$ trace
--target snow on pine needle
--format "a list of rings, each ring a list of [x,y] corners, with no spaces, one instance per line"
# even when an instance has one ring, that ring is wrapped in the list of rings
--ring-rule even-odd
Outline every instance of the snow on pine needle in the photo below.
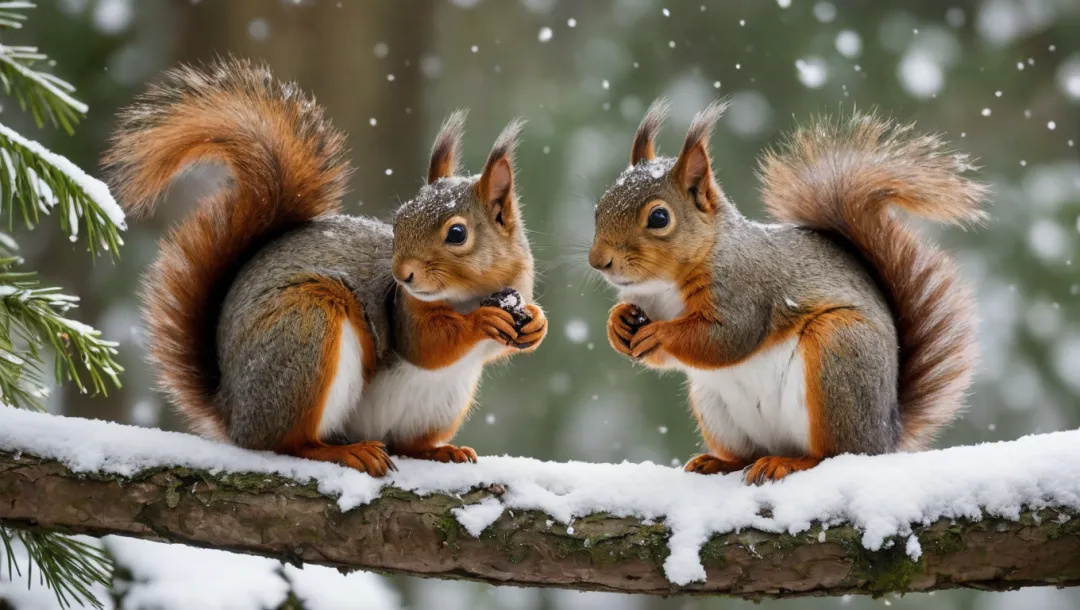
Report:
[[[36,226],[43,215],[50,215],[53,210],[59,211],[59,222],[72,241],[77,240],[81,228],[85,231],[91,253],[96,254],[98,248],[114,254],[123,243],[118,231],[126,229],[125,216],[104,183],[88,175],[65,157],[53,153],[37,143],[0,124],[0,190],[0,214],[7,215],[9,231],[17,214],[29,228]]]
[[[114,254],[122,242],[118,232],[126,228],[124,214],[103,183],[89,176],[69,160],[26,138],[0,123],[0,205],[0,214],[7,214],[9,231],[17,214],[29,228],[38,224],[42,216],[57,210],[62,228],[74,242],[84,230],[92,255],[103,249]],[[30,112],[39,128],[50,122],[71,135],[75,126],[87,113],[87,105],[73,97],[74,87],[64,80],[35,68],[37,63],[48,63],[48,57],[33,47],[0,44],[0,83],[7,94],[16,98],[21,108]],[[26,16],[19,11],[34,8],[34,4],[23,1],[0,1],[0,38],[5,29],[19,29]]]
[[[0,258],[0,396],[6,405],[41,410],[41,401],[48,395],[42,367],[44,363],[43,346],[48,345],[55,355],[53,369],[57,381],[73,381],[81,391],[92,390],[106,395],[108,382],[119,387],[118,373],[123,370],[115,360],[117,344],[102,338],[100,331],[65,316],[78,305],[78,297],[64,294],[60,288],[39,286],[35,273],[13,269],[20,259],[12,253]],[[79,373],[80,365],[90,379],[88,383]]]
[[[51,74],[35,69],[35,63],[49,63],[49,58],[35,47],[27,46],[12,46],[0,44],[0,80],[7,94],[16,97],[22,109],[30,111],[39,127],[43,126],[47,118],[53,125],[63,128],[68,134],[73,133],[74,127],[87,111],[87,106],[73,97],[74,87],[69,83]],[[0,1],[0,31],[7,29],[20,29],[27,16],[20,11],[36,8],[34,3],[18,0]]]

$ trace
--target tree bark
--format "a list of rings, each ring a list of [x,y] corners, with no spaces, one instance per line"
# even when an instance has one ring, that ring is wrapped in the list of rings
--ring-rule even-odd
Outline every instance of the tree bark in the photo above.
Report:
[[[505,493],[501,488],[477,489],[457,497],[437,494],[423,497],[391,487],[369,504],[342,514],[333,498],[322,495],[314,487],[277,476],[246,473],[213,474],[181,468],[151,470],[130,477],[76,474],[57,462],[0,452],[0,520],[8,525],[93,535],[115,534],[262,555],[293,562],[502,584],[650,594],[721,594],[753,599],[807,595],[881,594],[966,587],[1001,591],[1034,585],[1073,586],[1080,584],[1080,515],[1056,510],[1026,511],[1017,522],[989,517],[977,522],[940,522],[914,528],[924,552],[917,562],[908,557],[903,539],[878,552],[865,550],[855,527],[815,527],[796,536],[751,530],[714,536],[701,551],[708,581],[677,588],[666,580],[662,567],[668,552],[666,527],[598,513],[576,521],[571,530],[539,512],[508,510],[476,539],[461,527],[450,510]]]

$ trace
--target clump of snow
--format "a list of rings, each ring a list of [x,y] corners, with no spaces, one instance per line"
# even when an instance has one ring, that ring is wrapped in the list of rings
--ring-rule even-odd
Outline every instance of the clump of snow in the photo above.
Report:
[[[465,506],[465,507],[452,509],[452,514],[471,536],[478,538],[485,529],[496,521],[503,514],[505,507],[496,498],[486,497],[479,503]]]
[[[567,527],[575,520],[598,512],[662,523],[670,530],[670,554],[663,567],[669,581],[680,586],[706,577],[699,556],[702,545],[715,535],[751,528],[767,532],[797,534],[817,524],[832,526],[847,522],[862,531],[862,544],[873,552],[890,544],[905,543],[909,555],[921,552],[910,539],[914,528],[942,519],[981,519],[987,516],[1015,519],[1026,509],[1063,508],[1080,511],[1080,430],[1025,437],[1018,440],[910,454],[835,457],[809,471],[793,474],[782,482],[756,487],[745,486],[739,475],[703,476],[656,464],[549,463],[527,458],[482,456],[477,464],[443,464],[398,458],[398,471],[383,479],[373,479],[364,474],[334,465],[245,450],[193,436],[11,409],[0,409],[0,449],[58,460],[75,471],[130,475],[155,466],[184,466],[216,472],[237,471],[276,473],[304,482],[315,481],[321,492],[335,498],[341,511],[372,501],[387,484],[423,495],[434,493],[458,494],[499,484],[506,492],[458,515],[474,526],[490,524],[494,512],[504,510],[540,510]]]
[[[921,557],[922,553],[921,545],[918,539],[918,537],[913,534],[908,537],[905,547],[906,554],[914,561],[916,561]]]

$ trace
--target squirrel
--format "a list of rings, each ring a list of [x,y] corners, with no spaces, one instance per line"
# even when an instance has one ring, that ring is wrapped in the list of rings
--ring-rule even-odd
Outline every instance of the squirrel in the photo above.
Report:
[[[390,455],[448,462],[476,462],[475,450],[449,444],[468,412],[484,363],[536,349],[547,332],[546,316],[532,300],[534,266],[514,185],[514,150],[523,122],[513,120],[496,140],[480,176],[458,176],[465,112],[457,111],[445,121],[433,145],[426,184],[396,211],[392,226],[370,218],[341,215],[341,201],[351,169],[344,157],[345,136],[334,128],[315,101],[294,84],[276,81],[267,67],[230,57],[202,67],[176,67],[121,114],[103,163],[117,196],[134,215],[151,213],[178,174],[197,162],[216,161],[231,171],[230,184],[206,198],[166,236],[142,286],[150,352],[161,385],[198,432],[248,448],[337,463],[380,477],[395,468]],[[487,296],[507,288],[521,303],[489,303]]]
[[[654,140],[668,109],[662,98],[651,106],[634,136],[630,165],[602,197],[595,210],[595,236],[588,260],[618,291],[621,301],[609,312],[608,339],[615,350],[651,368],[682,370],[688,378],[691,406],[709,452],[689,460],[684,470],[706,474],[739,472],[749,485],[779,479],[842,453],[875,454],[923,449],[961,411],[976,360],[974,299],[948,255],[891,214],[890,205],[932,220],[959,225],[982,222],[986,187],[964,176],[974,168],[967,156],[950,151],[942,140],[869,113],[813,120],[763,156],[759,169],[764,207],[777,224],[765,224],[746,219],[722,191],[712,172],[708,140],[726,105],[715,101],[693,119],[677,158],[657,156]]]

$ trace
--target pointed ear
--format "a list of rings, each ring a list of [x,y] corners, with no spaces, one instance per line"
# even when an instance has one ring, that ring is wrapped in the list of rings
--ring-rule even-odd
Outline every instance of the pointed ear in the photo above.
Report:
[[[714,212],[724,197],[714,178],[708,149],[713,128],[727,106],[727,101],[715,101],[704,110],[696,115],[689,129],[680,154],[671,172],[671,176],[677,188],[690,196],[701,211],[708,213]]]
[[[524,120],[516,119],[506,126],[496,141],[485,164],[484,170],[476,186],[476,194],[487,209],[493,220],[498,224],[507,228],[513,227],[517,220],[517,208],[514,190],[514,155],[520,132],[524,124]]]
[[[460,170],[460,150],[462,141],[467,110],[459,109],[447,117],[439,131],[432,149],[429,165],[427,183],[431,184],[441,178],[455,175]]]
[[[669,106],[665,98],[658,98],[650,106],[636,132],[632,146],[631,165],[636,165],[641,162],[651,160],[656,157],[656,152],[654,141],[659,130],[669,111]]]

